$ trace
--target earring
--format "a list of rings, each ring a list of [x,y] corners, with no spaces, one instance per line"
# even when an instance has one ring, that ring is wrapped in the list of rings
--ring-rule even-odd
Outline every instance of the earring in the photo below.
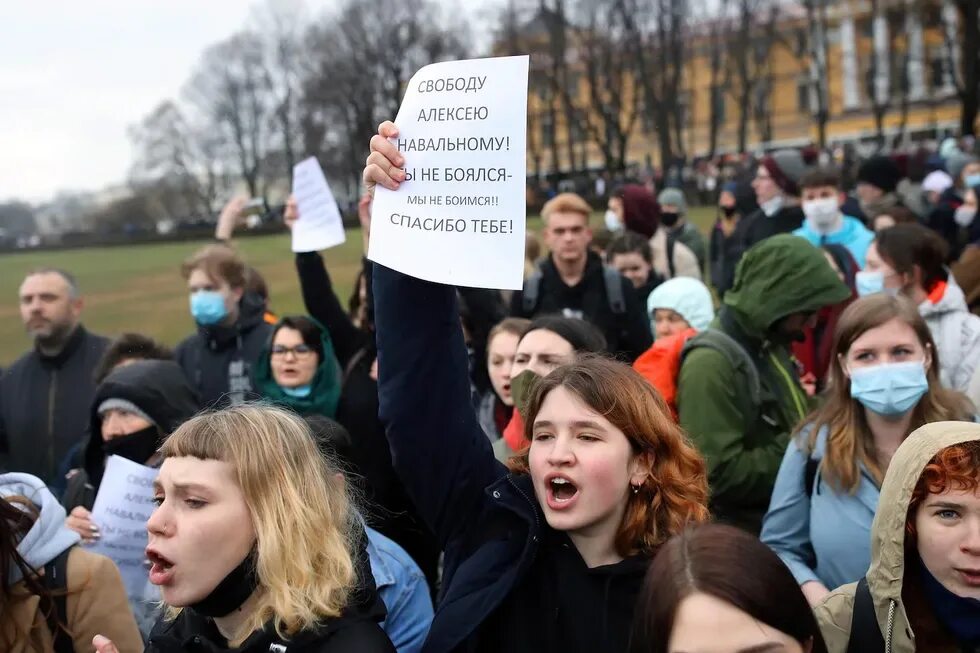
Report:
[[[640,485],[631,485],[631,489],[633,494],[635,495],[639,493],[640,489]]]

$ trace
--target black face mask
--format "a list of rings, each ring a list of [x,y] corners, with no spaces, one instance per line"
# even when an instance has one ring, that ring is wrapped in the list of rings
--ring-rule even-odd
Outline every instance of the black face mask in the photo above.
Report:
[[[106,456],[117,455],[137,463],[143,465],[152,457],[158,448],[160,437],[160,431],[156,425],[152,425],[130,434],[116,437],[103,443],[103,450]]]
[[[729,207],[725,206],[721,206],[719,209],[722,215],[727,218],[730,218],[734,216],[737,210],[734,206]]]
[[[200,601],[190,606],[195,612],[208,617],[224,617],[238,609],[252,595],[259,584],[256,568],[257,549],[253,548],[249,555],[224,578],[212,591],[209,595]]]
[[[677,213],[669,213],[665,212],[661,214],[661,221],[664,226],[668,227],[672,227],[676,225],[680,218],[680,215]]]

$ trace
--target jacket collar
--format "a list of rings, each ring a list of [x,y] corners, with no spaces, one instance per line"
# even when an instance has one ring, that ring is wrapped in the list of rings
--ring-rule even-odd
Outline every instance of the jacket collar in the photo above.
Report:
[[[78,324],[68,338],[62,349],[56,355],[45,355],[35,344],[35,351],[39,357],[42,364],[47,367],[58,368],[62,367],[81,347],[87,336],[87,332],[81,324]]]

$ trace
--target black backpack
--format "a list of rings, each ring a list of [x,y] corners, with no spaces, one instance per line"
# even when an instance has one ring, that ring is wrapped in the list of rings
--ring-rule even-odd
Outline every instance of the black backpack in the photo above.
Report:
[[[626,305],[623,287],[623,278],[617,270],[609,266],[603,265],[603,275],[608,305],[614,315],[622,315],[626,313]],[[522,310],[525,315],[533,315],[537,307],[540,297],[540,288],[543,277],[543,273],[539,264],[534,273],[525,281],[522,294]]]
[[[66,592],[67,588],[67,559],[74,545],[61,553],[55,558],[46,564],[44,568],[43,584],[50,594],[41,598],[41,608],[44,613],[52,637],[54,653],[74,653],[74,646],[71,635],[67,630],[68,621]]]

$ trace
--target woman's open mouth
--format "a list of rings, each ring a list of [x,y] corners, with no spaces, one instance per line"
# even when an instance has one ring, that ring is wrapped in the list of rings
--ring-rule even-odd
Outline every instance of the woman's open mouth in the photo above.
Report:
[[[160,554],[153,550],[148,548],[145,553],[151,564],[149,575],[150,582],[157,586],[169,584],[173,580],[174,574],[174,563]]]
[[[553,476],[547,480],[547,506],[553,510],[563,510],[572,506],[579,494],[578,488],[572,481],[565,477],[561,476]]]

